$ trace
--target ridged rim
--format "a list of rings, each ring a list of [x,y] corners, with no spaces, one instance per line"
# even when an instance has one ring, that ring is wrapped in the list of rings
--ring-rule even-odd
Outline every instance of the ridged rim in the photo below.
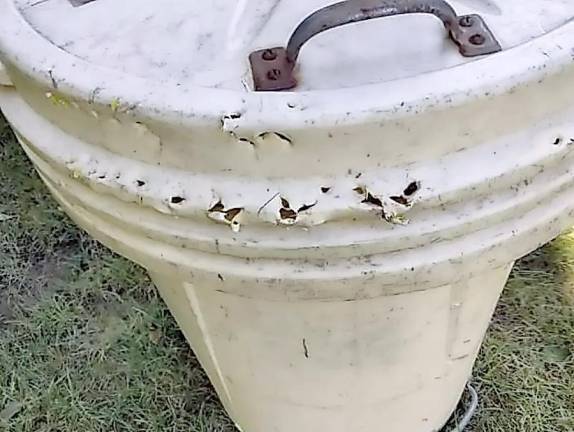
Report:
[[[533,81],[571,62],[571,51],[574,41],[574,22],[569,23],[545,35],[519,46],[474,62],[443,70],[391,82],[337,90],[263,94],[188,86],[180,86],[167,82],[161,83],[129,75],[82,60],[56,47],[38,34],[22,16],[12,0],[0,0],[0,56],[8,65],[12,65],[49,88],[54,78],[61,83],[59,90],[66,94],[87,100],[96,88],[102,89],[98,94],[98,101],[107,104],[120,97],[129,104],[139,104],[142,100],[141,89],[146,89],[145,103],[135,108],[139,115],[192,124],[204,124],[231,112],[251,113],[242,120],[246,128],[257,128],[263,124],[270,127],[298,128],[313,120],[316,126],[331,124],[352,124],[363,123],[375,116],[387,115],[395,118],[414,105],[424,110],[444,103],[445,99],[456,105],[470,99],[505,93],[511,87]],[[429,82],[433,83],[432,96],[422,92]],[[293,105],[307,106],[304,112],[291,109]]]
[[[571,168],[574,146],[566,139],[560,147],[541,139],[537,145],[531,145],[532,157],[522,157],[520,165],[512,166],[513,159],[498,152],[498,158],[507,162],[497,171],[492,171],[489,177],[471,180],[457,190],[441,189],[433,194],[421,192],[421,201],[414,205],[411,225],[392,227],[359,204],[352,213],[343,219],[320,226],[282,228],[270,223],[257,213],[258,201],[248,209],[254,218],[261,217],[257,224],[246,224],[239,233],[233,233],[227,225],[218,224],[208,218],[207,210],[213,199],[211,192],[221,179],[154,167],[118,156],[70,137],[34,113],[15,92],[5,90],[2,98],[8,118],[20,133],[22,142],[44,176],[67,191],[62,195],[67,201],[91,210],[92,214],[126,230],[175,247],[194,249],[200,252],[252,258],[314,259],[348,259],[359,256],[382,254],[392,255],[437,242],[455,241],[504,223],[541,206],[541,198],[563,193],[572,186]],[[179,185],[183,181],[193,184],[198,195],[189,201],[193,208],[182,212],[166,203],[165,184]],[[156,171],[159,189],[138,190],[135,180],[141,170]],[[127,173],[124,177],[101,180],[99,166],[113,172],[115,166]],[[519,141],[507,149],[510,156],[526,143]],[[348,203],[337,203],[342,207],[327,209],[334,215],[348,207]],[[446,215],[441,218],[440,209],[448,204]],[[358,203],[358,198],[352,195],[350,199]],[[75,162],[66,164],[67,159]],[[264,183],[261,188],[270,187]],[[135,227],[132,221],[138,219]]]

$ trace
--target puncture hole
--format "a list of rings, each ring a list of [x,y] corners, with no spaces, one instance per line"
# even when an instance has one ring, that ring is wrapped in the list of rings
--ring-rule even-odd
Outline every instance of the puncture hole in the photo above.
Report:
[[[185,201],[185,198],[178,196],[173,196],[175,197],[171,197],[171,203],[174,204],[180,204]]]
[[[391,196],[390,199],[395,202],[399,204],[404,206],[408,206],[410,205],[409,201],[406,197],[402,196]]]
[[[420,187],[420,183],[416,181],[412,182],[411,182],[404,191],[403,194],[408,197],[412,196],[413,195],[419,191]]]

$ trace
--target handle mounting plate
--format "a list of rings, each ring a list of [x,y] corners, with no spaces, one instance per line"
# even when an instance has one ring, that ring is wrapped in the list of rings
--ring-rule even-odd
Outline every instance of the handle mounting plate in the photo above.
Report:
[[[298,84],[294,75],[294,70],[295,64],[288,59],[287,50],[281,46],[273,48],[256,51],[250,54],[250,60],[255,88],[257,91],[279,91],[293,88]]]
[[[277,91],[293,89],[297,84],[295,70],[300,50],[307,41],[316,35],[327,30],[347,24],[381,17],[413,13],[430,13],[441,19],[452,41],[458,45],[461,56],[470,57],[492,54],[501,51],[501,46],[481,16],[476,14],[459,16],[445,0],[347,0],[326,7],[315,12],[305,19],[297,28],[292,35],[286,48],[278,47],[254,51],[249,57],[256,91]]]

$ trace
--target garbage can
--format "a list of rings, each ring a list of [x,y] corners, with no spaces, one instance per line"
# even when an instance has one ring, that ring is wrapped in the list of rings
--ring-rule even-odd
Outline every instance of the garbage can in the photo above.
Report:
[[[553,0],[355,0],[339,3],[327,0],[158,1],[152,0],[0,0],[0,106],[45,183],[71,218],[103,244],[146,267],[214,385],[228,413],[244,432],[348,431],[428,432],[440,429],[454,410],[466,383],[498,299],[515,260],[552,239],[574,220],[573,158],[574,140],[574,2]]]

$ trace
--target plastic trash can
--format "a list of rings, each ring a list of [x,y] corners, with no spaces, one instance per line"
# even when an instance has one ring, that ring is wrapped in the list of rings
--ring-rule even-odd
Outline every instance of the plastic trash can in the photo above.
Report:
[[[203,1],[153,0],[0,0],[0,106],[43,180],[68,214],[96,239],[147,269],[212,381],[229,414],[244,432],[348,431],[431,432],[444,425],[460,398],[513,261],[552,239],[573,222],[574,2],[563,0],[453,0],[355,1],[219,0]]]

